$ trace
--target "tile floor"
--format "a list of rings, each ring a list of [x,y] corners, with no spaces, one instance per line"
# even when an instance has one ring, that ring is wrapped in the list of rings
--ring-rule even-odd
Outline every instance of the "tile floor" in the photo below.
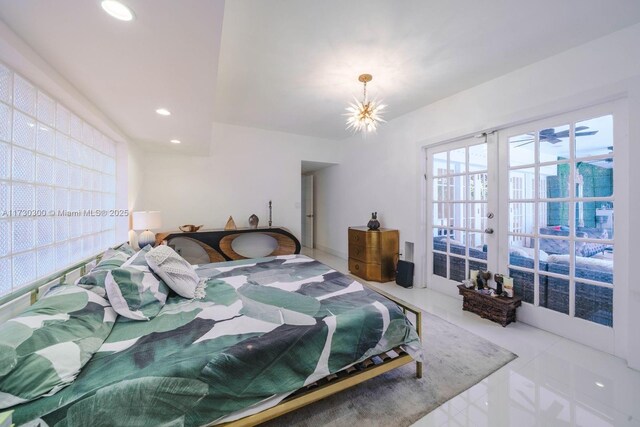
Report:
[[[463,301],[426,289],[405,289],[394,284],[369,282],[373,286],[378,287],[427,311],[516,353],[519,357],[466,391],[448,401],[414,424],[414,427],[464,426],[476,427],[527,426],[640,426],[640,372],[628,368],[623,360],[528,325],[518,322],[505,328],[460,309]],[[303,248],[303,253],[317,259],[341,272],[347,273],[347,261],[321,251]]]

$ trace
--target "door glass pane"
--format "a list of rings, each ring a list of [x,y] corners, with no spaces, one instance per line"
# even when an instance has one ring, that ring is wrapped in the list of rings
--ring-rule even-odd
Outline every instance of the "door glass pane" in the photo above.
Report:
[[[604,325],[609,326],[613,325],[613,289],[577,282],[576,283],[575,312],[575,316],[584,319]]]
[[[508,229],[510,233],[525,234],[533,234],[535,230],[534,223],[535,225],[534,209],[535,203],[527,202],[515,202],[509,204],[509,227]]]
[[[509,138],[509,163],[511,167],[527,165],[535,163],[535,133],[527,133],[515,136]]]
[[[488,196],[488,173],[483,173],[479,174],[469,175],[469,200],[487,200]]]
[[[554,161],[565,160],[569,158],[570,150],[569,138],[570,130],[569,124],[556,127],[543,129],[539,131],[539,160],[541,163]]]
[[[461,175],[459,176],[450,177],[449,180],[450,185],[448,194],[451,200],[465,200],[466,179],[466,175]]]
[[[569,202],[539,202],[539,216],[538,218],[540,234],[549,234],[559,236],[569,236],[569,209],[571,205]]]
[[[464,231],[456,230],[449,230],[449,253],[464,256],[466,255],[466,237]]]
[[[570,166],[567,162],[563,164],[556,164],[539,167],[539,198],[565,198],[569,197],[569,188]]]
[[[461,282],[462,280],[466,279],[467,274],[466,263],[466,259],[464,258],[453,256],[449,256],[449,262],[450,274],[449,279],[457,282]]]
[[[433,191],[432,196],[434,201],[446,201],[448,193],[448,178],[433,178]]]
[[[487,242],[487,236],[485,233],[469,232],[468,231],[466,240],[468,245],[469,251],[469,257],[478,259],[487,260],[487,253],[488,249]]]
[[[447,229],[435,228],[433,230],[433,250],[437,251],[446,252],[447,250]]]
[[[539,285],[539,305],[558,312],[569,314],[569,279],[561,278],[543,275],[539,275],[540,284]]]
[[[437,153],[433,155],[433,163],[432,176],[440,176],[448,174],[447,165],[447,152],[443,152],[441,153]]]
[[[534,281],[535,275],[533,272],[525,271],[514,269],[509,269],[509,275],[514,281],[514,295],[521,297],[524,302],[530,303],[534,303]]]
[[[530,199],[534,198],[535,168],[526,168],[524,169],[511,170],[509,178],[509,195],[511,200]]]
[[[613,117],[610,115],[600,117],[576,123],[575,127],[576,143],[576,157],[586,157],[612,153],[614,144],[613,141]]]
[[[452,174],[466,173],[466,148],[461,148],[459,149],[453,150],[449,152],[450,164],[449,166]]]
[[[487,163],[487,146],[486,142],[481,144],[472,146],[469,147],[469,158],[468,165],[469,163],[468,172],[480,171],[488,170]]]
[[[451,226],[457,228],[464,228],[466,225],[466,214],[465,212],[467,203],[450,203],[451,215]]]
[[[613,260],[613,246],[608,246],[603,252],[599,252],[593,255],[588,255],[600,249],[598,246],[603,246],[596,243],[588,243],[576,242],[575,273],[575,277],[603,283],[613,284],[614,267]],[[586,253],[578,253],[583,251]]]
[[[472,259],[469,259],[469,271],[472,270],[481,270],[486,271],[487,269],[487,263],[485,262],[480,262],[476,260]],[[470,276],[469,272],[467,272],[467,278],[471,277]]]
[[[580,201],[575,203],[576,237],[588,239],[613,239],[614,217],[614,213],[613,202],[595,200],[593,201]]]
[[[582,162],[578,162],[576,170],[575,179],[578,197],[608,197],[613,195],[613,172],[614,162],[613,158],[607,158],[603,159]]]
[[[439,253],[433,252],[433,274],[442,277],[447,278],[447,255]]]
[[[483,230],[487,227],[487,223],[488,203],[468,203],[469,214],[467,227],[472,230]]]
[[[526,268],[534,269],[535,263],[535,249],[529,246],[532,242],[532,238],[524,236],[510,236],[509,249],[509,265]]]
[[[433,203],[433,210],[432,208],[433,216],[433,226],[448,226],[449,220],[448,221],[447,203]]]

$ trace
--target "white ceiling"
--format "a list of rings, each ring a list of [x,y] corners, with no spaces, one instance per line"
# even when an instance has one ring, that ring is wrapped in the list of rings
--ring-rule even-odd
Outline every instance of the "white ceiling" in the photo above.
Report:
[[[162,147],[183,152],[209,152],[218,57],[224,7],[223,0],[122,0],[137,14],[133,22],[117,21],[102,10],[99,0],[0,0],[0,18],[51,65],[110,118],[130,138],[148,147]],[[158,107],[167,107],[173,114],[169,117],[161,117],[154,112]],[[175,137],[183,142],[179,147],[168,142]]]
[[[535,1],[477,0],[436,1],[432,0],[320,0],[201,0],[121,0],[136,12],[136,20],[130,23],[118,22],[101,11],[99,0],[0,0],[0,18],[120,127],[128,137],[149,147],[193,153],[207,153],[214,121],[328,138],[343,138],[350,135],[344,126],[343,109],[353,95],[360,96],[362,87],[356,77],[365,71],[374,75],[369,92],[382,97],[389,106],[385,119],[390,119],[526,65],[640,21],[640,3],[636,0],[616,0],[614,8],[610,0],[539,0]],[[154,110],[162,105],[174,113],[167,118],[156,115]],[[176,137],[184,142],[177,147],[167,142]]]
[[[388,107],[384,118],[388,120],[521,67],[640,21],[640,0],[536,0],[532,1],[488,0],[368,0],[364,1],[326,0],[234,0],[226,2],[215,111],[215,118],[219,121],[329,138],[343,138],[352,134],[345,130],[344,108],[353,95],[362,96],[362,85],[356,80],[360,73],[373,73],[373,80],[368,86],[370,93],[383,98]]]

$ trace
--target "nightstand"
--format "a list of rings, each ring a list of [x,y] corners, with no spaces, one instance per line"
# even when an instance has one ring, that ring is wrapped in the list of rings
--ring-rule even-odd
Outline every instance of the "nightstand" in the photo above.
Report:
[[[387,229],[382,228],[374,231],[368,230],[368,227],[350,227],[348,230],[349,257],[348,261],[349,271],[353,274],[365,280],[381,282],[393,281],[395,278],[395,272],[399,251],[399,230]]]

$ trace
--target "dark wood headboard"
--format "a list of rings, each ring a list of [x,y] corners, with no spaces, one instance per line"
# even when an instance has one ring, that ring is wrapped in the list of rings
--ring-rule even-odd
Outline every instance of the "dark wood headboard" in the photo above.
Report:
[[[286,228],[278,227],[261,227],[257,228],[241,228],[233,230],[216,229],[212,230],[204,230],[196,232],[185,232],[177,231],[156,233],[156,243],[159,244],[165,240],[169,243],[174,238],[185,238],[193,241],[202,247],[206,252],[211,262],[221,262],[235,260],[246,259],[247,258],[235,252],[232,247],[232,242],[238,237],[244,234],[251,233],[258,233],[270,236],[277,241],[277,246],[273,252],[267,256],[287,255],[300,253],[301,245],[297,238]]]

